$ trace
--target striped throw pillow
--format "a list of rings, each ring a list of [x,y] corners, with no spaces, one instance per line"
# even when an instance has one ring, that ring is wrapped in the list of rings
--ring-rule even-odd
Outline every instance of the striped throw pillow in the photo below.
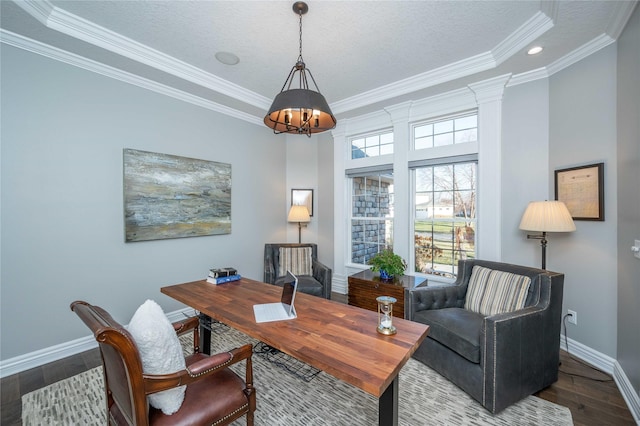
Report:
[[[312,275],[312,261],[311,257],[312,251],[312,247],[279,247],[279,277],[285,276],[288,270],[295,275]]]
[[[479,313],[485,288],[485,284],[488,280],[489,275],[492,271],[492,269],[487,268],[475,265],[472,270],[471,276],[469,280],[464,308],[471,311]]]
[[[523,308],[525,303],[528,291],[531,281],[529,277],[501,271],[493,270],[477,266],[474,266],[467,291],[467,299],[465,302],[465,308],[483,315],[492,315],[514,311]],[[472,280],[476,274],[472,289]],[[477,272],[475,268],[480,268]]]

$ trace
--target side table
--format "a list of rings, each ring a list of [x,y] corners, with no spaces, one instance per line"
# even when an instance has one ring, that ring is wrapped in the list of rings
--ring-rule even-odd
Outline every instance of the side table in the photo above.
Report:
[[[368,269],[352,275],[348,277],[348,304],[373,311],[377,311],[377,305],[376,298],[380,296],[389,296],[394,297],[397,301],[393,307],[393,316],[397,317],[404,318],[404,304],[405,292],[413,288],[427,285],[427,281],[425,278],[403,275],[399,277],[395,277],[392,281],[381,280],[379,276]]]

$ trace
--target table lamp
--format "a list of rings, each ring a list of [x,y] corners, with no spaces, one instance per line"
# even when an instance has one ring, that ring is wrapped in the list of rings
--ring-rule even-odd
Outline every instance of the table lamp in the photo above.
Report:
[[[546,247],[547,245],[546,232],[571,232],[577,230],[570,213],[564,203],[560,201],[538,201],[529,203],[524,213],[520,223],[519,229],[529,231],[541,232],[541,234],[527,235],[527,239],[540,239],[542,250],[542,269],[546,269]]]

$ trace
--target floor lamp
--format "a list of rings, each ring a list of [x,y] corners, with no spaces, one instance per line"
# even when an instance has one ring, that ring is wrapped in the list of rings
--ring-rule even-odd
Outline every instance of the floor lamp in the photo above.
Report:
[[[563,202],[559,201],[538,201],[529,203],[524,213],[520,223],[519,229],[527,231],[541,232],[541,234],[527,235],[527,239],[540,239],[542,250],[542,269],[546,269],[546,247],[547,245],[546,232],[571,232],[577,230],[570,213]]]
[[[302,223],[306,223],[310,222],[310,217],[309,212],[306,206],[302,205],[292,205],[289,211],[288,216],[288,222],[298,222],[299,238],[299,243],[301,243],[301,233]]]

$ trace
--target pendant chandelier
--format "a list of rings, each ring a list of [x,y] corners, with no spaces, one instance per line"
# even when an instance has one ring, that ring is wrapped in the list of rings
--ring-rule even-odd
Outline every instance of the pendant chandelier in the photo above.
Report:
[[[327,102],[321,93],[309,69],[307,69],[302,57],[302,15],[307,13],[308,5],[303,2],[295,2],[292,10],[299,15],[299,55],[296,63],[292,68],[280,92],[275,98],[263,122],[277,134],[285,133],[298,134],[305,134],[309,137],[314,133],[318,133],[335,128],[336,120]],[[310,89],[307,76],[311,79],[315,90]],[[297,88],[293,83],[297,82]]]

